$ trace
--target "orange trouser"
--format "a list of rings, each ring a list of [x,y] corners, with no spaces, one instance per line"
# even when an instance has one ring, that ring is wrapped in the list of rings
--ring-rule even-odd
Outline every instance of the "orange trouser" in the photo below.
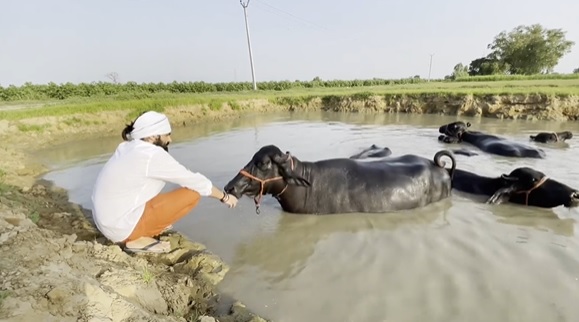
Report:
[[[200,194],[196,191],[185,188],[179,188],[170,192],[159,194],[147,202],[143,214],[130,236],[124,242],[135,240],[141,237],[151,237],[159,235],[164,229],[176,222],[191,211],[199,202],[201,198]]]

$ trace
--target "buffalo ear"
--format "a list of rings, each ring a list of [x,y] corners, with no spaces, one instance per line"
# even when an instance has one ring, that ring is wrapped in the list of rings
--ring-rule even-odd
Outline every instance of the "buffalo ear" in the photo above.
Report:
[[[507,181],[514,182],[518,181],[519,179],[520,178],[510,176],[506,174],[502,174],[501,177],[503,179]]]
[[[280,170],[282,176],[287,183],[296,185],[309,187],[311,184],[308,180],[304,178],[299,176],[293,171],[292,166],[293,165],[295,166],[291,159],[291,156],[288,150],[285,155],[275,155],[272,159],[278,166]]]
[[[288,167],[291,166],[289,161],[290,156],[289,153],[287,153],[283,155],[278,154],[274,155],[272,159],[278,166],[284,170],[286,170],[286,163]],[[291,172],[291,168],[287,168],[290,170]]]
[[[510,187],[502,188],[498,190],[488,199],[487,198],[486,204],[500,204],[509,199],[514,189],[511,185]]]

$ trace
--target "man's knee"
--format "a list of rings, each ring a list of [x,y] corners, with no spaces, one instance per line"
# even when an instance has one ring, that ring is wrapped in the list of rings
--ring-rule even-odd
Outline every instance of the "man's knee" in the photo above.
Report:
[[[200,201],[201,197],[201,196],[197,191],[186,188],[181,188],[184,189],[186,194],[186,198],[189,204],[190,205],[194,206],[195,205]]]

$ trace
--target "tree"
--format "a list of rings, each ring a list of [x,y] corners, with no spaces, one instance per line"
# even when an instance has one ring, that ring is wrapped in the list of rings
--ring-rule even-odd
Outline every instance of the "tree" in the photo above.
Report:
[[[500,61],[494,57],[490,55],[489,56],[476,59],[471,62],[469,66],[468,74],[471,76],[485,75],[506,74],[509,68],[509,65]]]
[[[465,77],[469,75],[468,72],[468,67],[462,64],[463,63],[458,63],[458,64],[454,66],[452,76],[451,74],[450,79],[455,79],[461,77]]]
[[[508,65],[508,71],[512,74],[528,74],[547,73],[551,72],[565,54],[569,53],[575,43],[565,39],[565,32],[560,29],[547,29],[538,24],[534,24],[530,26],[518,26],[508,33],[504,31],[498,34],[494,39],[493,43],[489,44],[488,48],[492,50],[490,56],[495,58],[503,64]]]
[[[112,72],[105,75],[105,76],[110,79],[114,84],[118,83],[119,76],[117,72]]]
[[[577,68],[573,70],[574,75],[575,74],[579,74],[579,68]]]

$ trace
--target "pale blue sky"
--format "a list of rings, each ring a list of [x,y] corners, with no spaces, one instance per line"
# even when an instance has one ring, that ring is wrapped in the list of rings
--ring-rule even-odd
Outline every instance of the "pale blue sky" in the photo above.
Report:
[[[572,51],[561,60],[555,71],[568,73],[579,66],[579,0],[497,0],[475,1],[444,0],[440,1],[330,0],[250,0],[248,14],[257,80],[310,80],[317,76],[326,79],[402,78],[417,75],[427,78],[430,54],[434,52],[432,78],[440,78],[450,73],[456,63],[461,62],[465,64],[488,53],[487,46],[496,34],[523,24],[541,23],[548,28],[561,28],[567,31],[567,38],[577,42]],[[238,0],[2,0],[0,10],[0,84],[47,83],[105,81],[107,72],[118,72],[121,81],[151,82],[198,81],[214,82],[251,81],[251,77],[242,8]]]

